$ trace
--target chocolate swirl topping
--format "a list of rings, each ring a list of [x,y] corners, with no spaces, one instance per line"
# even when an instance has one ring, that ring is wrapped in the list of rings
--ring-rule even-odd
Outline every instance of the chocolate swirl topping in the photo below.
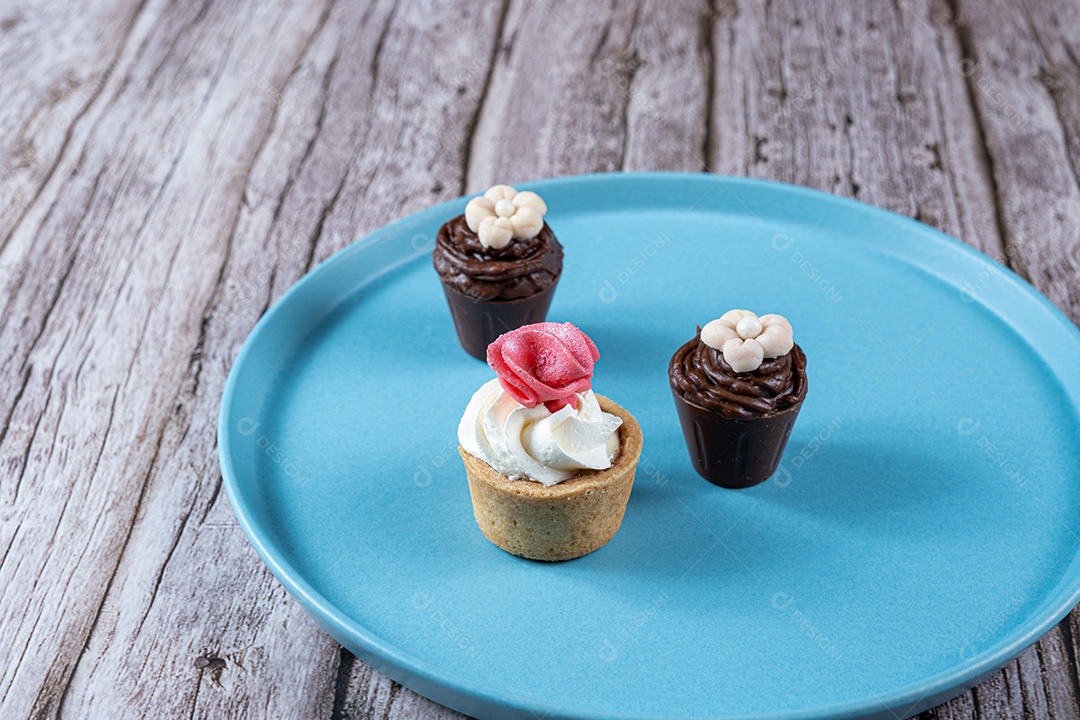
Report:
[[[797,344],[786,355],[764,359],[758,369],[744,373],[735,373],[724,358],[722,352],[700,341],[700,327],[698,335],[678,349],[672,358],[669,368],[669,378],[673,389],[689,402],[718,413],[724,417],[746,419],[764,416],[783,410],[802,401],[807,391],[805,354]]]
[[[561,272],[563,257],[562,247],[546,222],[538,235],[531,238],[515,239],[502,249],[484,248],[477,235],[471,231],[462,214],[445,223],[438,232],[433,257],[434,266],[444,282],[466,295],[481,300],[511,300],[533,296],[555,284]]]

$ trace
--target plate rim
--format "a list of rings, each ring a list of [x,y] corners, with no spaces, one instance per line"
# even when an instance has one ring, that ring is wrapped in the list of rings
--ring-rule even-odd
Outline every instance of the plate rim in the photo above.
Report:
[[[286,559],[248,505],[234,467],[229,415],[244,366],[259,336],[265,332],[275,313],[352,255],[391,237],[423,216],[442,217],[463,208],[469,194],[409,214],[371,232],[339,250],[303,275],[263,313],[248,333],[229,370],[219,407],[217,437],[219,464],[227,496],[239,525],[264,564],[321,628],[371,666],[434,701],[473,715],[512,710],[524,717],[566,718],[579,717],[570,706],[540,706],[500,689],[484,685],[408,653],[362,626],[321,595]],[[869,717],[898,709],[909,715],[949,700],[994,673],[1043,636],[1080,602],[1080,549],[1076,549],[1051,595],[999,642],[937,674],[875,696],[832,705],[752,716],[761,720],[805,720],[832,717]],[[537,192],[551,186],[602,183],[711,183],[699,201],[720,184],[731,193],[732,187],[793,194],[847,212],[867,213],[882,222],[889,222],[993,267],[1011,287],[1037,302],[1074,345],[1080,348],[1080,331],[1055,304],[1012,270],[968,244],[920,221],[864,202],[807,187],[771,180],[695,172],[646,171],[593,173],[561,176],[514,184]],[[361,284],[368,284],[387,272],[430,251],[424,248],[380,270]],[[597,720],[632,720],[649,716],[621,713],[588,716]]]

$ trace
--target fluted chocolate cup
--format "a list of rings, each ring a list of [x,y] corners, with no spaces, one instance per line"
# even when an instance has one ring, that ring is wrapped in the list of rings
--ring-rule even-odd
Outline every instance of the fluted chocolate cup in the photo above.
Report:
[[[680,348],[672,358],[669,377],[673,397],[692,465],[701,476],[717,486],[734,489],[750,487],[769,479],[777,469],[806,394],[805,355],[797,345],[791,349],[789,362],[793,370],[793,388],[782,407],[760,413],[743,412],[741,418],[714,408],[706,407],[687,396],[699,390],[678,382],[674,369],[677,362],[701,340],[695,338]]]
[[[715,412],[696,405],[673,391],[676,407],[693,467],[703,477],[716,485],[727,488],[745,488],[764,482],[775,473],[803,401],[772,415],[747,419],[724,418]]]
[[[545,321],[562,269],[563,249],[546,223],[535,237],[514,240],[501,249],[485,247],[470,229],[463,215],[454,218],[442,226],[438,232],[432,260],[441,280],[460,344],[465,351],[478,359],[485,360],[488,345],[499,336],[527,324]]]
[[[488,345],[500,335],[525,325],[545,321],[554,293],[557,282],[529,297],[507,300],[484,300],[471,297],[459,291],[453,285],[443,282],[443,288],[462,349],[480,360],[485,360]]]

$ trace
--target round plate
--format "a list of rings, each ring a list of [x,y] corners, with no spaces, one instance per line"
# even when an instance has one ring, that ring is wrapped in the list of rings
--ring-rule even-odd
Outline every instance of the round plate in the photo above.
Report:
[[[565,247],[565,269],[548,319],[578,323],[601,348],[593,386],[636,414],[646,442],[622,528],[607,546],[579,560],[548,565],[512,557],[486,541],[475,524],[455,435],[461,411],[492,370],[461,351],[429,254],[439,225],[464,209],[463,198],[398,221],[342,251],[303,278],[258,322],[231,371],[221,409],[219,439],[224,482],[240,523],[268,567],[328,633],[373,667],[438,702],[482,718],[663,718],[902,716],[940,703],[994,671],[1047,631],[1078,602],[1080,493],[1080,334],[1043,296],[992,260],[924,225],[866,205],[793,186],[720,176],[654,173],[581,176],[523,185],[544,195],[549,221]],[[809,393],[776,476],[741,492],[715,488],[692,471],[669,390],[665,368],[672,353],[701,325],[734,306],[787,315],[808,358]]]

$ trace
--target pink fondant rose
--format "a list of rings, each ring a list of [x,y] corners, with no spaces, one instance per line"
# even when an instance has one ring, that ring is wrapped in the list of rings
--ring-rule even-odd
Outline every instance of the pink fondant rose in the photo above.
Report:
[[[552,413],[573,402],[574,394],[590,390],[594,362],[599,359],[599,353],[592,340],[571,323],[544,322],[527,325],[502,335],[489,345],[487,352],[488,363],[495,371],[503,389],[525,407],[531,408],[542,402]]]

